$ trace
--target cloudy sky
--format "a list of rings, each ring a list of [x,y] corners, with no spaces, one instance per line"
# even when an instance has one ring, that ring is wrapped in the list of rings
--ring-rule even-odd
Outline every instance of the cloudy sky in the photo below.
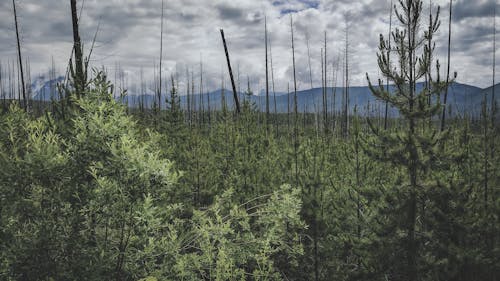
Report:
[[[163,61],[163,75],[179,72],[179,80],[183,83],[187,68],[198,79],[202,60],[206,90],[220,87],[222,73],[227,77],[227,69],[219,29],[224,28],[235,73],[239,69],[242,85],[246,85],[247,75],[254,90],[264,88],[264,17],[267,17],[269,35],[272,47],[272,56],[276,91],[286,91],[286,84],[293,79],[291,68],[290,30],[289,23],[292,14],[295,24],[296,54],[299,89],[310,88],[306,35],[309,34],[310,49],[314,87],[321,85],[321,50],[324,32],[327,32],[329,79],[333,81],[334,65],[342,64],[342,54],[345,44],[345,31],[347,22],[350,48],[350,85],[366,85],[365,72],[375,78],[379,75],[376,60],[379,33],[388,34],[391,0],[165,0]],[[131,84],[138,80],[142,68],[145,80],[152,81],[155,66],[159,63],[161,0],[78,0],[78,5],[83,7],[81,18],[81,34],[87,50],[100,22],[100,27],[95,48],[92,57],[92,65],[97,67],[104,66],[113,77],[118,64],[125,74],[125,79]],[[491,68],[493,56],[493,13],[495,5],[500,12],[500,0],[453,0],[452,57],[451,70],[459,72],[457,81],[483,87],[491,85]],[[72,32],[69,0],[16,0],[22,35],[23,54],[30,59],[32,78],[47,72],[53,57],[59,72],[63,74],[71,51],[72,41]],[[0,5],[0,61],[5,62],[15,59],[16,49],[11,0],[1,0]],[[442,25],[438,34],[437,58],[445,65],[447,48],[449,0],[424,0],[424,13],[428,14],[430,1],[434,12],[440,4]],[[422,25],[426,24],[427,15]]]

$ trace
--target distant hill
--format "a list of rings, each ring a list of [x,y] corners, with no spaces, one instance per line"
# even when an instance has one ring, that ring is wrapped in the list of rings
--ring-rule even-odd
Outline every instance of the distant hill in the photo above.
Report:
[[[32,82],[31,87],[33,95],[33,99],[39,101],[50,101],[51,99],[58,100],[59,96],[57,89],[57,84],[63,82],[65,78],[62,76],[58,77],[55,79],[51,80],[47,76],[41,75]]]
[[[453,115],[467,113],[470,115],[476,116],[480,113],[481,105],[485,94],[488,94],[488,104],[491,100],[492,87],[483,89],[470,85],[458,83],[454,83],[449,86],[448,105]],[[349,110],[352,112],[356,106],[359,113],[365,113],[369,110],[372,115],[384,110],[384,104],[376,100],[367,86],[360,87],[349,87]],[[314,88],[312,89],[297,91],[298,110],[301,112],[316,112],[322,110],[322,88]],[[233,95],[232,91],[219,89],[202,95],[196,95],[192,96],[198,109],[202,103],[207,109],[210,101],[210,107],[213,111],[221,109],[222,94],[224,94],[227,105],[231,108],[233,107]],[[64,77],[59,77],[54,81],[46,80],[43,76],[35,80],[32,85],[35,100],[50,101],[52,90],[55,84],[64,80]],[[130,90],[129,93],[122,102],[127,104],[132,107],[137,107],[142,103],[147,107],[151,107],[156,100],[154,92],[148,89],[145,95],[138,95]],[[327,90],[328,111],[332,111],[333,107],[337,112],[342,110],[344,88],[339,87],[333,88],[329,87]],[[278,113],[287,113],[289,101],[291,110],[293,107],[293,93],[289,94],[285,93],[276,93],[276,108]],[[265,96],[262,90],[260,95],[245,96],[240,93],[239,100],[246,98],[256,105],[258,109],[265,111]],[[181,95],[181,107],[187,107],[187,96]],[[272,93],[270,93],[270,109],[274,113],[274,98]],[[496,100],[500,102],[500,83],[496,86]],[[417,83],[417,91],[423,89],[424,83]],[[394,116],[398,112],[394,109],[390,109],[390,114]],[[162,105],[165,109],[165,98],[162,98]],[[394,91],[391,85],[389,90]]]

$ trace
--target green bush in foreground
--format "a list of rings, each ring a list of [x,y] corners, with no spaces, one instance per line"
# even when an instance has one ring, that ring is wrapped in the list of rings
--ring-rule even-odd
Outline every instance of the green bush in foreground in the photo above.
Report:
[[[287,186],[243,204],[237,201],[231,187],[215,199],[215,203],[204,210],[193,210],[185,201],[188,190],[183,190],[177,183],[182,174],[174,170],[172,162],[164,158],[160,152],[158,134],[140,129],[124,109],[111,98],[110,85],[102,74],[97,74],[85,96],[75,101],[69,119],[57,120],[48,114],[35,119],[14,105],[0,119],[0,280],[136,280],[147,277],[162,280],[276,280],[281,278],[275,259],[290,260],[288,266],[293,267],[296,256],[302,255],[302,248],[297,233],[305,227],[299,216],[301,206],[298,191]]]

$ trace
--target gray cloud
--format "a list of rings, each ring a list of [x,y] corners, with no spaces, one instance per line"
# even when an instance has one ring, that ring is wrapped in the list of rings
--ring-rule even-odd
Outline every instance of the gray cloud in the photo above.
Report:
[[[321,84],[320,50],[323,46],[324,31],[327,30],[328,50],[328,78],[333,77],[333,65],[342,65],[345,42],[346,18],[349,26],[349,53],[351,85],[366,85],[365,72],[376,78],[379,72],[376,61],[379,33],[388,34],[390,0],[229,0],[185,0],[181,1],[165,0],[164,47],[163,76],[178,72],[182,84],[186,80],[185,75],[186,68],[194,72],[195,78],[199,82],[199,62],[203,61],[205,88],[215,88],[220,86],[221,72],[227,77],[226,64],[219,31],[219,27],[225,30],[234,70],[239,67],[242,82],[249,75],[255,93],[264,85],[264,15],[268,20],[269,37],[271,41],[275,82],[278,91],[285,91],[287,84],[292,81],[289,15],[293,15],[296,44],[297,73],[300,88],[310,87],[309,70],[305,34],[309,33],[314,87]],[[86,0],[81,20],[81,32],[87,51],[99,22],[100,31],[92,59],[93,65],[98,67],[102,65],[111,72],[111,77],[119,64],[130,82],[137,82],[142,68],[147,81],[153,81],[159,58],[161,0]],[[53,56],[59,71],[63,73],[71,50],[72,34],[69,1],[57,0],[17,0],[22,32],[24,54],[30,58],[32,76],[47,71]],[[492,34],[492,20],[491,13],[495,0],[459,0],[454,3],[454,21],[452,37],[452,70],[459,71],[459,81],[485,87],[491,82]],[[15,51],[12,9],[10,1],[0,1],[0,61],[15,60]],[[445,64],[446,58],[448,0],[437,0],[433,3],[442,5],[441,19],[443,23],[437,41],[436,58]],[[427,14],[427,0],[423,6]],[[428,18],[424,17],[423,26]]]
[[[229,20],[240,20],[243,16],[243,11],[239,8],[235,6],[221,3],[221,4],[216,5],[216,10],[217,8],[220,17]]]
[[[500,3],[495,0],[473,0],[475,1],[467,0],[457,0],[454,4],[455,6],[454,11],[453,17],[452,15],[454,21],[461,21],[465,20],[469,18],[475,18],[492,17],[494,11],[495,5],[498,12],[500,9]]]

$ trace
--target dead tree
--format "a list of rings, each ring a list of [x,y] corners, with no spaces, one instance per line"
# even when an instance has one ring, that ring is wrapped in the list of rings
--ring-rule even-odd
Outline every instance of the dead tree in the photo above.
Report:
[[[311,62],[310,45],[309,40],[310,42],[310,36],[308,31],[306,31],[306,41],[308,57],[309,74],[310,82],[310,88],[313,89],[312,69]]]
[[[162,111],[161,110],[161,101],[162,81],[162,68],[163,48],[163,30],[164,10],[164,1],[162,0],[161,17],[160,45],[160,52],[159,71],[159,87],[157,95],[158,95],[158,112]]]
[[[291,15],[290,18],[291,40],[292,54],[293,74],[294,84],[294,138],[295,172],[295,183],[297,187],[299,182],[298,177],[298,150],[299,146],[298,137],[298,113],[297,90],[296,71],[295,56],[294,37],[293,22],[293,18]]]
[[[324,35],[324,80],[323,103],[323,117],[324,127],[325,135],[328,131],[328,114],[327,93],[327,68],[328,70],[327,63],[327,34],[325,30]]]
[[[452,11],[452,0],[450,0],[449,7],[449,23],[448,44],[448,54],[447,52],[448,57],[447,66],[447,70],[446,85],[450,85],[449,84],[450,76],[450,68],[451,48],[451,31]],[[447,102],[448,92],[449,86],[447,86],[445,92],[444,96],[442,113],[441,124],[441,131],[443,131],[445,126],[446,111],[447,107]]]
[[[23,98],[25,111],[29,110],[28,109],[28,104],[26,96],[26,87],[24,79],[23,65],[22,58],[21,47],[20,42],[19,31],[17,14],[15,0],[12,0],[14,17],[15,26],[17,43],[18,59],[20,75],[21,85],[21,90]]]
[[[495,92],[495,85],[496,65],[496,5],[494,6],[493,21],[493,52],[492,81],[492,87],[491,108],[491,121],[493,126],[495,124],[496,114],[496,110],[495,105],[496,107]]]
[[[266,85],[266,130],[268,130],[270,119],[270,112],[269,93],[269,80],[268,61],[268,42],[267,23],[267,17],[265,17],[265,57]]]
[[[346,15],[346,19],[345,44],[345,90],[344,88],[345,94],[344,115],[344,119],[343,136],[346,137],[348,136],[349,116],[348,118],[349,110],[349,73],[348,52],[348,24],[347,17]]]
[[[75,60],[74,73],[75,73],[74,77],[74,84],[77,97],[81,96],[84,90],[85,86],[85,81],[83,69],[83,54],[81,41],[79,33],[78,21],[78,17],[76,4],[76,0],[70,0],[71,4],[72,23],[73,31],[73,39],[74,43],[73,47]]]
[[[271,75],[272,86],[274,105],[275,122],[276,130],[276,136],[278,136],[277,108],[276,94],[275,89],[274,70],[273,66],[272,47],[271,41],[269,39],[269,53],[270,57]]]
[[[230,59],[226,42],[223,29],[220,29],[220,31],[224,47],[225,51],[226,58],[228,66],[228,70],[229,72],[232,85],[233,94],[236,110],[237,114],[241,113],[240,112],[240,105],[238,100],[238,96],[236,90],[236,86],[235,84],[233,75],[230,62]]]

